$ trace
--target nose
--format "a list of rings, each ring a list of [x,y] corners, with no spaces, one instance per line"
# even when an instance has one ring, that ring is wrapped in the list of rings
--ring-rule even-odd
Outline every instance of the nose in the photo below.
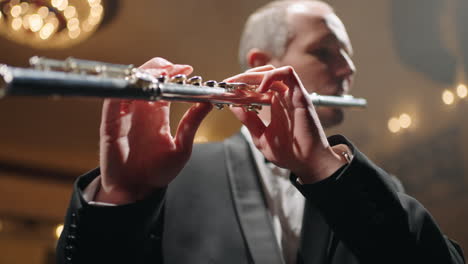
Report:
[[[347,52],[345,50],[341,49],[340,50],[340,63],[338,63],[338,67],[336,71],[336,75],[344,79],[350,77],[355,74],[356,70],[356,67],[354,63]]]

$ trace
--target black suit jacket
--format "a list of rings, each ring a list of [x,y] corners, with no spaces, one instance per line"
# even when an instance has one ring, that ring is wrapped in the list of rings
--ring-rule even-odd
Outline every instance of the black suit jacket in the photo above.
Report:
[[[273,232],[251,153],[245,140],[238,134],[223,142],[197,145],[188,164],[177,178],[167,188],[159,190],[146,199],[133,204],[111,207],[92,206],[84,201],[82,191],[99,173],[98,169],[89,172],[77,180],[65,221],[65,226],[57,247],[58,263],[283,263]],[[464,263],[461,248],[443,235],[427,211],[414,199],[400,192],[391,177],[373,164],[344,138],[338,135],[329,139],[331,144],[345,143],[353,148],[354,160],[326,180],[310,185],[298,185],[292,175],[292,181],[306,198],[306,202],[298,261],[305,264],[384,263]]]

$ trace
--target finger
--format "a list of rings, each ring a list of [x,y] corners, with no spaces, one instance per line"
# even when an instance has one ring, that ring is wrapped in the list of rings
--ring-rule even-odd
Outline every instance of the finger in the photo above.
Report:
[[[271,70],[275,69],[275,67],[271,65],[266,65],[258,67],[257,67],[246,70],[245,73],[252,72],[262,72]]]
[[[270,127],[279,134],[290,134],[292,127],[293,122],[291,113],[289,113],[289,109],[286,104],[285,100],[282,100],[283,96],[277,93],[275,93],[272,99],[271,110],[271,118]]]
[[[259,138],[263,135],[264,132],[266,127],[262,120],[261,120],[255,112],[247,111],[243,111],[245,110],[241,107],[237,107],[231,106],[230,109],[236,118],[246,126],[250,132],[251,135],[254,140],[254,144],[256,140],[258,142]]]
[[[242,73],[225,79],[226,82],[240,82],[253,85],[257,85],[260,84],[263,79],[264,75],[264,73],[262,72],[245,72],[247,73]]]
[[[328,146],[328,143],[326,135],[320,122],[317,114],[313,107],[307,107],[305,108],[299,108],[294,111],[294,123],[293,128],[296,139],[301,139],[302,147],[297,149],[301,152],[300,155],[304,156],[316,151],[312,150],[322,146],[322,148]]]
[[[301,90],[305,90],[302,86],[302,84],[293,68],[290,66],[285,66],[265,73],[265,76],[257,90],[257,92],[263,93],[271,89],[279,92],[283,92],[286,90],[295,90],[298,88],[302,88]],[[273,86],[274,82],[278,83],[282,83],[284,85],[279,85]]]
[[[146,102],[148,101],[135,101],[132,105],[132,130],[134,135],[143,138],[153,139],[157,139],[156,136],[164,135],[164,137],[170,137],[170,103],[166,101]]]
[[[283,76],[282,72],[276,69],[271,71],[259,72],[255,72],[243,73],[226,79],[226,82],[240,82],[245,83],[251,85],[259,85],[257,92],[263,93],[271,89],[272,90],[280,92],[283,92],[289,88],[281,83]]]
[[[189,65],[186,65],[176,64],[166,70],[168,70],[168,75],[171,76],[179,74],[190,75],[193,71],[193,67]]]
[[[174,64],[167,60],[163,58],[157,57],[154,58],[146,62],[138,68],[145,69],[152,74],[156,76],[158,76],[162,74],[163,73],[158,71],[162,70],[166,70],[168,75],[173,76],[171,75],[182,74],[189,75],[192,73],[193,69],[191,65]]]
[[[145,73],[146,71],[147,73],[157,77],[162,76],[162,75],[167,76],[169,75],[168,70],[169,69],[144,69]]]
[[[155,57],[146,62],[138,68],[146,69],[155,68],[167,68],[173,65],[171,62],[163,58],[159,57]]]
[[[100,133],[102,137],[109,139],[115,139],[119,137],[123,136],[128,133],[128,129],[124,129],[122,122],[122,118],[129,113],[129,109],[132,102],[131,100],[109,99],[104,99],[101,117]]]
[[[176,64],[178,65],[171,65],[167,67],[163,68],[154,68],[144,69],[146,72],[154,76],[162,76],[160,75],[173,76],[179,74],[189,75],[193,72],[193,68],[189,65],[182,65]]]
[[[175,143],[178,149],[184,151],[191,152],[195,135],[200,125],[203,120],[212,109],[213,107],[211,103],[198,103],[189,108],[180,121],[176,132],[175,139]]]

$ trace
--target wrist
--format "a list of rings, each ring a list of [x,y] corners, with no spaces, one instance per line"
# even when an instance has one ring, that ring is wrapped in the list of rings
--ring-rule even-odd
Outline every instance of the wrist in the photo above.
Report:
[[[352,159],[352,155],[351,150],[347,145],[343,144],[339,144],[328,148],[327,154],[314,165],[310,166],[309,168],[302,171],[298,171],[294,172],[298,177],[297,179],[299,183],[304,184],[312,184],[325,179],[329,177],[346,164],[350,163]]]
[[[117,205],[121,205],[133,203],[144,199],[152,193],[155,189],[139,188],[120,188],[117,186],[104,186],[101,180],[97,190],[96,194],[94,198],[94,202],[114,204]]]

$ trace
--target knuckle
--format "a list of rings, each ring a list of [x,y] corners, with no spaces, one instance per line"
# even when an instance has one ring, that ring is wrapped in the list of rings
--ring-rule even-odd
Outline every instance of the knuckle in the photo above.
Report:
[[[285,69],[283,70],[289,74],[293,73],[294,72],[294,68],[291,66],[286,66],[283,68]]]

